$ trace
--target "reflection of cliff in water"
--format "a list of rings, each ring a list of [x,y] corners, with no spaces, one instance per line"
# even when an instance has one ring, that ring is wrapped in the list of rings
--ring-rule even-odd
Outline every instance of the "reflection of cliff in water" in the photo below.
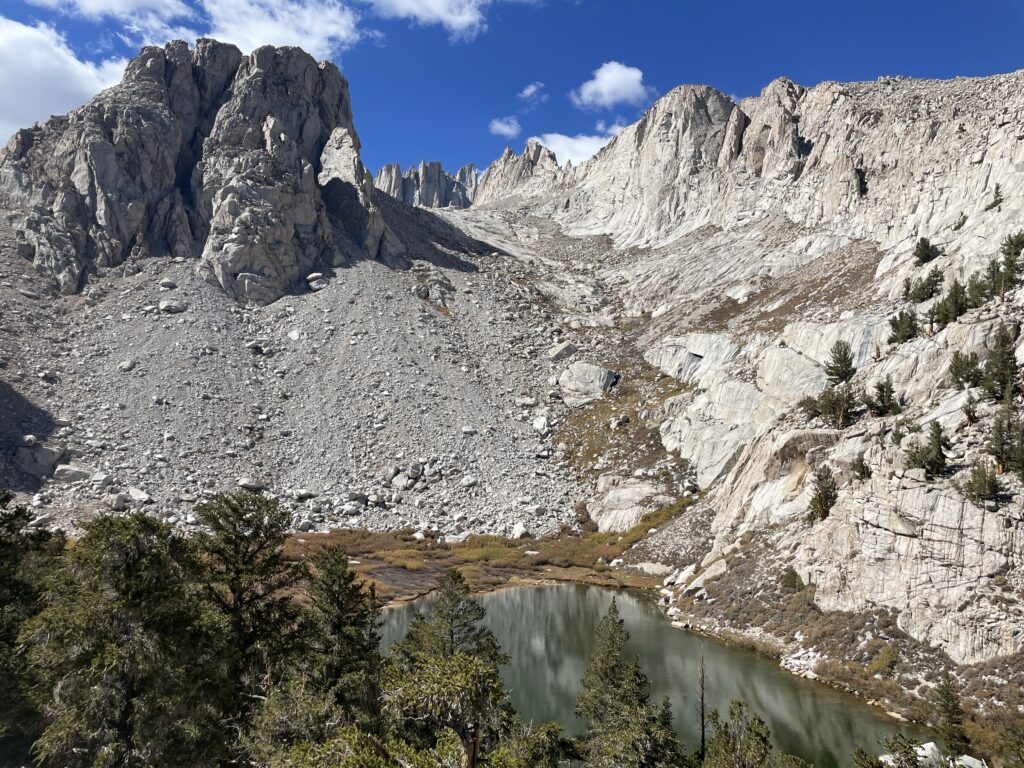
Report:
[[[697,733],[695,688],[700,655],[703,649],[707,673],[709,707],[726,711],[731,700],[742,699],[769,723],[776,746],[812,762],[819,768],[851,764],[850,757],[856,745],[874,751],[879,739],[897,729],[920,736],[917,732],[883,717],[881,713],[852,697],[795,677],[781,669],[772,660],[674,629],[649,597],[574,584],[548,587],[511,589],[482,596],[490,624],[513,661],[503,674],[518,712],[535,721],[555,720],[574,733],[581,727],[571,713],[592,645],[593,633],[614,595],[631,635],[629,650],[637,655],[652,684],[652,700],[670,697],[677,730],[687,749],[695,744]],[[403,635],[421,602],[388,611],[383,640],[387,646]]]

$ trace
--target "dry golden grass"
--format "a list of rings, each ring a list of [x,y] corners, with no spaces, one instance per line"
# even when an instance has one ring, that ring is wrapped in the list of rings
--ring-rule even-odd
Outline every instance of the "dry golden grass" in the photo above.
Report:
[[[576,532],[565,529],[555,536],[517,540],[494,536],[471,536],[463,542],[450,544],[439,542],[431,536],[418,541],[409,530],[394,532],[372,532],[360,529],[343,529],[321,534],[293,535],[286,548],[286,556],[301,560],[324,548],[339,548],[353,561],[353,569],[375,585],[380,595],[387,600],[410,599],[432,589],[438,577],[447,569],[460,568],[473,590],[485,591],[509,584],[548,581],[580,581],[608,586],[650,588],[658,585],[658,579],[634,570],[609,568],[606,564],[619,557],[652,529],[663,525],[684,509],[687,501],[649,513],[633,528],[622,533]]]

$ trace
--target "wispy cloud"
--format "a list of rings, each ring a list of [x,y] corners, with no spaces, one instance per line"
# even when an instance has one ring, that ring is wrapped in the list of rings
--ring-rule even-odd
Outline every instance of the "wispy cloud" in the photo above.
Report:
[[[523,106],[522,111],[527,112],[531,111],[541,104],[548,100],[548,95],[545,90],[545,83],[538,81],[534,81],[526,86],[517,94],[517,98],[522,102]]]

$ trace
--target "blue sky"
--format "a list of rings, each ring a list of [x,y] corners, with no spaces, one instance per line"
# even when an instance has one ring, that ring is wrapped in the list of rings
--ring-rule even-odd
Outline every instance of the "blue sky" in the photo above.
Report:
[[[373,170],[392,160],[406,166],[422,159],[438,159],[451,169],[470,161],[482,169],[508,145],[519,151],[530,136],[540,136],[563,160],[580,159],[595,151],[622,125],[636,120],[653,99],[681,83],[706,83],[737,97],[754,94],[778,75],[809,85],[825,80],[873,79],[883,74],[941,78],[991,74],[1024,68],[1024,0],[861,0],[857,2],[715,2],[687,0],[224,0],[0,0],[0,134],[71,108],[118,77],[124,63],[142,44],[207,35],[229,40],[247,50],[262,43],[299,44],[318,57],[334,60],[350,80],[356,124],[362,141],[364,161]]]

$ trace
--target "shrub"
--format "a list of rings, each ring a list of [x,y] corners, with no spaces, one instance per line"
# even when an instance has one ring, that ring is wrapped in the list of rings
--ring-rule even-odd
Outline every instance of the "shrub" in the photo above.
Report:
[[[917,316],[915,312],[906,310],[901,310],[898,314],[889,320],[891,332],[887,340],[889,344],[900,344],[917,337],[919,330]]]
[[[1000,185],[996,183],[994,191],[993,198],[984,209],[986,212],[998,208],[1004,201]]]
[[[995,468],[991,467],[988,462],[983,462],[972,468],[970,475],[963,488],[964,495],[971,501],[980,506],[986,502],[997,500],[1000,494],[1000,483]]]
[[[961,213],[957,221],[952,226],[952,231],[959,231],[966,223],[968,219],[967,214]]]
[[[867,665],[867,672],[872,675],[889,676],[894,670],[898,661],[898,652],[895,646],[887,643],[880,648]]]
[[[945,470],[946,462],[944,448],[948,447],[948,443],[944,436],[941,426],[937,421],[932,421],[929,426],[929,434],[926,441],[912,446],[907,450],[909,467],[924,469],[929,478],[939,475]]]
[[[982,373],[979,363],[978,356],[974,351],[966,354],[956,351],[953,355],[950,366],[949,376],[951,381],[957,388],[962,389],[976,387],[982,381]]]
[[[886,416],[900,413],[901,409],[899,401],[895,396],[894,388],[892,383],[891,376],[887,376],[875,384],[873,397],[865,392],[862,400],[872,416]]]
[[[805,588],[805,584],[793,567],[787,567],[783,572],[780,579],[781,586],[787,591],[792,592],[797,592],[801,591]]]
[[[939,257],[942,253],[941,249],[933,244],[926,238],[922,237],[916,244],[913,255],[917,264],[922,265],[932,261]]]
[[[857,457],[853,465],[852,469],[855,476],[859,480],[865,480],[870,479],[872,473],[870,467],[865,460],[863,455]]]
[[[912,281],[908,277],[904,282],[903,298],[915,303],[921,303],[937,295],[944,281],[942,272],[937,268],[933,267],[925,278]]]

